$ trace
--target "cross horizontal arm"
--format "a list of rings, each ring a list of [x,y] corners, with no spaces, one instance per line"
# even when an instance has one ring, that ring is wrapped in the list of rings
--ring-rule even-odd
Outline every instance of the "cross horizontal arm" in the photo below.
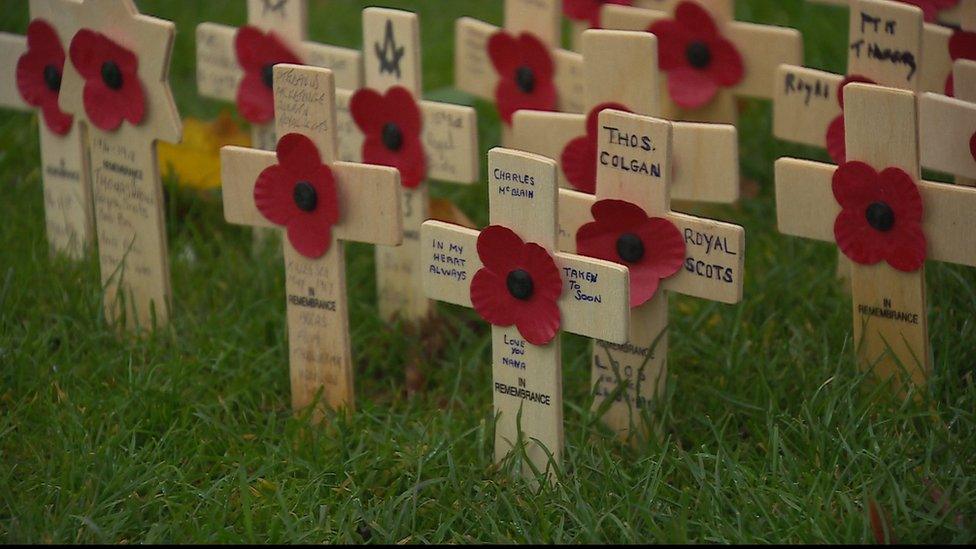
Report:
[[[841,108],[837,99],[837,94],[844,77],[834,73],[792,65],[780,65],[776,71],[772,90],[774,90],[773,113],[773,133],[777,138],[807,145],[821,147],[825,147],[827,130],[831,122],[841,114]]]
[[[428,298],[469,308],[473,307],[470,296],[470,284],[475,273],[483,266],[476,249],[479,232],[449,223],[431,220],[423,223],[421,229],[421,248],[423,271],[423,287]]]
[[[471,107],[425,100],[420,102],[423,119],[422,140],[428,163],[428,178],[456,183],[471,184],[479,180],[480,173],[477,122],[477,112]]]
[[[27,48],[27,42],[24,36],[8,33],[0,33],[0,74],[7,75],[0,80],[0,107],[28,111],[30,107],[22,98],[17,88],[15,74],[19,58],[23,55]]]
[[[919,98],[919,117],[921,162],[924,167],[970,178],[976,178],[976,163],[971,146],[971,139],[976,131],[976,104],[932,93],[924,93]]]
[[[590,338],[621,344],[626,342],[629,334],[630,304],[628,268],[618,264],[558,251],[554,257],[563,279],[563,292],[558,301],[562,319],[561,330]]]

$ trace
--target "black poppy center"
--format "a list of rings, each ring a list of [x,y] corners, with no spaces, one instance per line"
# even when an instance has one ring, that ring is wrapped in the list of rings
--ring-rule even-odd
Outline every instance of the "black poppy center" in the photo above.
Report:
[[[699,69],[703,69],[710,65],[712,58],[708,45],[700,41],[696,41],[689,44],[686,50],[686,56],[689,63],[692,67]]]
[[[118,64],[113,61],[105,61],[101,67],[101,75],[104,83],[110,88],[114,90],[120,89],[123,85],[123,76]]]
[[[293,190],[293,198],[296,205],[299,209],[306,212],[310,212],[316,209],[317,203],[317,193],[314,187],[308,181],[300,181],[295,186]]]
[[[268,64],[263,66],[261,76],[262,74],[262,80],[265,86],[269,88],[273,88],[273,70],[274,64]]]
[[[506,281],[508,290],[513,297],[520,300],[528,300],[533,295],[534,289],[533,281],[530,274],[526,271],[522,269],[516,269],[509,273]]]
[[[631,263],[637,263],[644,257],[645,251],[642,240],[635,233],[624,233],[618,239],[616,243],[617,252],[619,257],[626,262]]]
[[[382,131],[382,140],[387,149],[393,151],[397,151],[402,147],[403,141],[403,136],[399,126],[392,122],[384,124]]]
[[[881,201],[870,204],[866,209],[865,214],[868,224],[873,228],[879,231],[885,232],[890,230],[893,226],[895,222],[895,215],[893,209],[887,204]]]
[[[535,78],[533,70],[527,66],[521,66],[516,69],[515,77],[515,81],[520,90],[525,93],[531,93],[535,87]]]
[[[43,77],[46,85],[50,91],[57,92],[60,90],[62,77],[61,72],[58,68],[53,65],[48,65],[44,67],[43,73]]]

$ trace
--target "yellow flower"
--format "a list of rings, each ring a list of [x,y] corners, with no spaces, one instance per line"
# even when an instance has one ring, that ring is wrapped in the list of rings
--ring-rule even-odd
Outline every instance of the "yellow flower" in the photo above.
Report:
[[[220,172],[220,148],[225,145],[250,146],[250,136],[233,120],[228,111],[222,111],[215,120],[207,121],[191,118],[184,119],[183,141],[179,144],[159,143],[158,150],[158,160],[161,172],[165,176],[175,175],[178,185],[202,190],[219,188],[221,183]]]

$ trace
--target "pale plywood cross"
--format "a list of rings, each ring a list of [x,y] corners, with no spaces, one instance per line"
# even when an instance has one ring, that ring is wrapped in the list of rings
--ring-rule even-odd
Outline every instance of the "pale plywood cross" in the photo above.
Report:
[[[583,33],[581,45],[587,114],[559,113],[530,110],[517,111],[513,120],[513,142],[516,148],[555,159],[559,167],[559,186],[593,193],[598,157],[589,157],[589,169],[581,170],[576,159],[574,177],[568,178],[563,159],[577,152],[569,149],[570,143],[588,136],[587,120],[599,106],[611,103],[620,105],[635,113],[653,116],[661,116],[659,76],[657,69],[657,38],[646,32],[608,30],[589,30]],[[734,126],[696,123],[674,123],[673,130],[675,169],[669,187],[672,198],[678,200],[723,203],[736,202],[740,195],[737,134]],[[573,240],[574,235],[562,230],[561,235]]]
[[[464,184],[475,183],[480,174],[476,111],[472,107],[423,100],[419,17],[413,12],[380,8],[368,8],[362,11],[365,87],[360,91],[338,90],[339,142],[349,145],[339,152],[342,160],[396,166],[401,162],[416,167],[422,159],[425,169],[421,177],[408,168],[411,173],[401,173],[404,226],[403,244],[397,247],[379,246],[375,251],[380,316],[386,320],[397,318],[410,322],[426,321],[435,309],[423,293],[419,241],[420,225],[432,216],[427,179]],[[393,109],[376,109],[387,111],[383,114],[366,112],[372,103],[388,104],[392,97],[389,92],[394,88],[406,89],[420,113],[421,125],[419,140],[420,154],[411,160],[408,154],[416,137],[407,134],[407,128],[402,128],[402,114]],[[397,141],[388,143],[383,135],[366,136],[354,119],[352,108],[354,94],[361,102],[359,116],[371,118],[377,127],[396,128]]]
[[[925,12],[925,19],[927,24],[932,24],[933,31],[938,24],[949,26],[959,26],[965,18],[963,14],[966,9],[966,2],[970,0],[957,0],[955,4],[950,6],[945,2],[923,0],[920,2],[915,2],[903,0],[894,0],[916,5],[927,5],[928,9]],[[829,5],[846,7],[850,5],[850,0],[807,0],[813,3],[825,4]],[[931,29],[926,28],[927,32]]]
[[[925,167],[955,175],[957,183],[969,186],[976,186],[976,61],[959,60],[955,62],[954,76],[956,97],[952,98],[937,94],[929,93],[922,94],[919,98],[921,161]]]
[[[554,162],[541,156],[495,147],[488,156],[490,227],[481,232],[437,221],[425,221],[422,230],[422,254],[425,265],[425,290],[432,299],[474,308],[476,298],[481,316],[517,314],[514,325],[492,325],[492,387],[495,415],[495,457],[499,462],[515,447],[524,448],[529,461],[523,464],[523,471],[554,471],[549,465],[561,463],[563,440],[561,362],[559,330],[622,344],[628,335],[629,289],[627,268],[612,263],[557,251],[557,188]],[[499,324],[507,324],[504,319],[493,316]]]
[[[682,108],[682,104],[702,103],[699,99],[686,103],[691,98],[675,101],[673,93],[675,77],[684,73],[699,74],[707,68],[710,75],[717,63],[725,63],[730,55],[726,52],[711,51],[702,40],[691,42],[685,50],[685,57],[680,68],[672,71],[662,82],[662,117],[671,120],[729,123],[734,124],[737,120],[737,97],[772,99],[777,66],[784,64],[801,64],[803,57],[802,35],[795,29],[735,21],[734,16],[734,0],[657,0],[642,3],[655,9],[608,4],[602,8],[602,23],[604,28],[647,32],[652,25],[670,21],[678,21],[670,25],[688,25],[683,20],[684,14],[704,9],[721,35],[738,51],[742,64],[741,76],[733,83],[722,81],[717,83],[717,92],[704,103],[694,107]],[[696,23],[680,32],[702,32],[701,23]],[[659,38],[659,49],[667,46]],[[690,89],[700,89],[702,84],[696,84]]]
[[[592,381],[595,392],[594,410],[607,409],[603,419],[609,427],[622,436],[635,432],[647,433],[641,420],[644,409],[665,387],[668,341],[668,293],[673,292],[724,303],[738,303],[742,297],[744,270],[744,229],[740,226],[675,212],[670,208],[675,124],[666,120],[606,109],[599,116],[599,131],[596,154],[602,158],[617,159],[598,163],[596,196],[565,189],[560,192],[560,227],[571,237],[560,240],[560,250],[580,253],[578,239],[599,230],[617,245],[604,257],[631,268],[631,294],[641,302],[632,303],[628,341],[622,345],[596,340],[592,350]],[[632,222],[621,228],[605,219],[594,220],[593,210],[612,206],[611,201],[624,201],[641,209],[649,219],[660,218],[671,225],[667,230],[660,229],[660,220]],[[661,279],[655,275],[650,281],[638,272],[661,268],[661,256],[655,249],[676,249],[680,243],[681,251],[670,257],[672,275]],[[638,234],[642,242],[637,255],[628,255],[622,243]],[[584,239],[583,246],[593,248]]]
[[[498,74],[489,55],[488,46],[490,39],[497,34],[505,33],[517,41],[524,34],[531,35],[546,48],[553,67],[552,82],[556,88],[554,109],[563,112],[584,112],[582,72],[582,59],[578,54],[560,48],[561,26],[561,2],[557,0],[504,0],[504,22],[502,28],[468,17],[458,19],[455,28],[455,84],[458,89],[480,98],[498,103],[496,96],[501,84],[510,83],[507,88],[514,107],[530,108],[532,100],[526,98],[540,93],[544,76],[535,74],[536,70],[521,60],[511,74]],[[510,125],[503,114],[502,144],[512,145]],[[516,51],[521,55],[528,49],[523,42]]]
[[[72,39],[62,79],[60,107],[85,125],[90,153],[90,167],[101,278],[105,290],[104,303],[106,319],[113,324],[123,318],[128,329],[149,329],[166,324],[170,313],[171,295],[168,254],[162,188],[156,156],[156,141],[180,142],[183,128],[168,83],[169,63],[176,27],[170,22],[140,14],[132,0],[82,0],[76,11],[76,23],[79,30]]]
[[[896,386],[925,383],[931,368],[923,259],[976,266],[976,244],[969,236],[970,219],[976,207],[976,189],[921,181],[916,96],[912,91],[853,83],[845,91],[845,116],[849,163],[842,167],[790,158],[778,159],[775,169],[778,228],[783,234],[836,242],[839,234],[846,246],[845,254],[855,254],[851,272],[854,321],[854,341],[862,367],[873,370],[882,378],[893,378]],[[867,175],[859,163],[864,163],[880,175]],[[897,168],[905,174],[900,179],[885,169]],[[917,239],[919,229],[924,236],[923,242]],[[843,211],[839,198],[847,204]]]
[[[90,174],[86,163],[84,127],[57,109],[60,76],[67,58],[69,41],[77,29],[74,13],[79,5],[79,0],[30,0],[31,25],[27,37],[0,32],[0,73],[6,75],[0,82],[0,107],[38,112],[41,170],[45,211],[45,229],[51,252],[77,259],[82,258],[93,245],[95,238],[94,215],[91,198]],[[38,41],[28,51],[29,40]],[[19,80],[28,88],[20,90]],[[29,104],[24,92],[29,94]]]
[[[362,84],[362,59],[358,50],[317,43],[307,40],[308,16],[307,0],[247,0],[247,15],[248,25],[271,34],[305,64],[334,70],[337,88],[358,89]],[[245,73],[238,59],[234,43],[240,29],[216,23],[206,22],[198,25],[196,30],[197,52],[197,82],[199,93],[205,97],[232,102],[236,100],[237,94]],[[272,150],[277,142],[274,132],[274,120],[263,122],[252,122],[252,145],[265,150]],[[340,154],[344,145],[340,142]]]
[[[255,227],[283,228],[265,217],[256,201],[256,186],[266,170],[280,163],[285,137],[304,136],[313,142],[321,162],[333,173],[338,217],[329,230],[326,251],[320,255],[299,252],[292,240],[310,236],[300,233],[284,238],[290,375],[293,408],[297,411],[312,405],[321,390],[321,401],[313,416],[320,419],[325,409],[352,409],[354,405],[353,366],[350,344],[344,253],[344,241],[356,241],[395,246],[402,239],[399,173],[390,168],[337,161],[337,140],[334,75],[330,70],[315,67],[281,64],[274,67],[275,120],[277,134],[283,136],[277,152],[227,146],[221,152],[224,209],[227,222]],[[311,216],[331,204],[327,195],[313,194],[312,205],[301,203],[300,189],[307,180],[288,181],[295,189],[286,188],[285,196],[293,195],[296,207]],[[291,212],[288,230],[300,231],[305,219],[298,210]],[[321,235],[324,231],[314,230],[311,236]]]

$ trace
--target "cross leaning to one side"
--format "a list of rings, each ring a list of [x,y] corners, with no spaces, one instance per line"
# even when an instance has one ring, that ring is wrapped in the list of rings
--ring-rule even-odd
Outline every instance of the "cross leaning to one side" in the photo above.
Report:
[[[852,260],[851,280],[854,318],[854,339],[861,365],[876,372],[882,379],[893,378],[896,386],[923,385],[931,369],[924,271],[925,259],[976,267],[976,245],[965,228],[976,206],[976,189],[920,181],[919,138],[916,97],[913,92],[862,84],[852,84],[845,89],[845,119],[848,162],[838,166],[789,158],[778,159],[775,168],[778,227],[782,233],[838,243],[843,253]],[[877,128],[886,128],[880,136]]]
[[[276,133],[281,136],[275,152],[227,146],[221,152],[224,209],[227,222],[255,227],[278,227],[287,229],[288,237],[284,241],[290,374],[293,409],[299,411],[313,404],[320,390],[323,398],[312,417],[320,419],[325,409],[354,408],[353,367],[350,344],[344,254],[344,241],[357,241],[396,246],[403,236],[399,173],[393,168],[338,162],[334,74],[325,68],[282,64],[274,66]]]
[[[490,226],[480,232],[437,221],[426,221],[422,229],[422,252],[425,263],[425,290],[430,298],[476,309],[482,317],[492,323],[492,387],[495,415],[495,458],[500,462],[514,447],[524,450],[523,474],[546,471],[551,478],[561,462],[563,442],[562,382],[559,331],[563,331],[623,344],[627,336],[629,315],[629,289],[627,269],[614,263],[556,251],[557,225],[557,188],[554,162],[541,156],[495,147],[488,154]]]
[[[93,245],[95,239],[94,216],[91,195],[90,175],[86,161],[86,147],[83,127],[58,108],[58,99],[68,43],[77,30],[75,11],[80,4],[78,0],[30,0],[31,20],[26,37],[0,32],[0,74],[8,75],[0,81],[0,106],[20,110],[39,110],[40,157],[44,199],[46,236],[52,253],[62,253],[73,259],[80,259]]]

